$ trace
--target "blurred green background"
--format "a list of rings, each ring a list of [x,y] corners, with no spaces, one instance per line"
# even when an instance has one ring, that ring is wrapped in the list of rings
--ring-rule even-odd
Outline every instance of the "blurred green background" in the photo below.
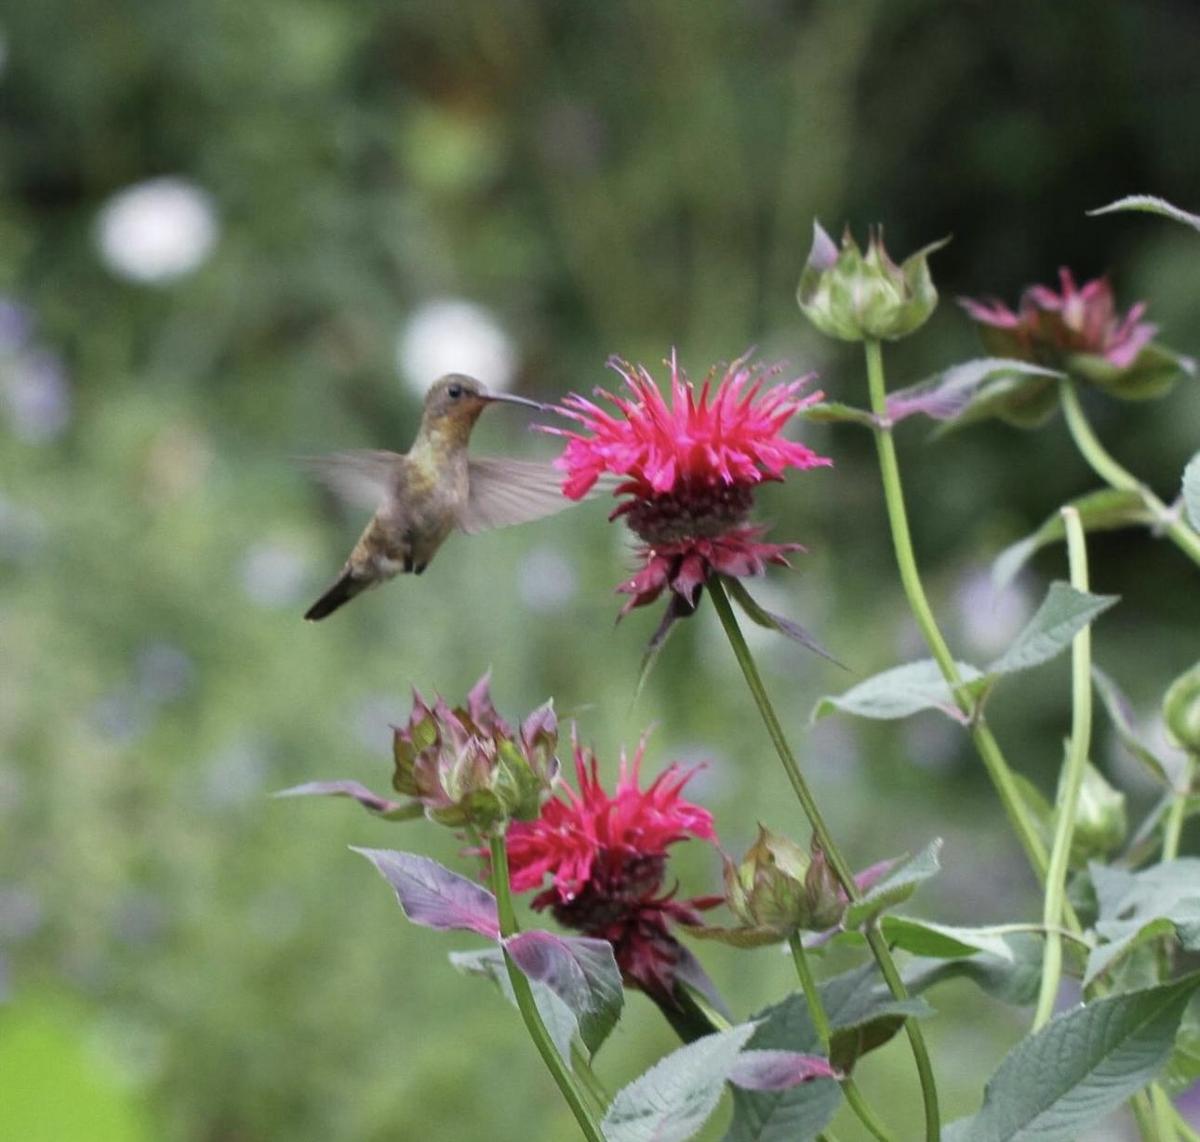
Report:
[[[426,384],[451,367],[544,399],[610,382],[609,352],[656,365],[674,345],[695,377],[755,344],[843,401],[866,401],[858,356],[809,332],[792,300],[815,216],[832,230],[882,221],[896,256],[952,232],[933,266],[945,303],[921,335],[888,354],[893,385],[979,352],[955,294],[1014,296],[1069,264],[1084,278],[1110,270],[1123,305],[1144,298],[1173,348],[1199,353],[1200,251],[1189,233],[1148,217],[1084,218],[1084,211],[1130,192],[1155,192],[1194,210],[1200,200],[1200,9],[1191,3],[794,2],[468,0],[383,5],[326,0],[14,0],[0,14],[0,1061],[0,1137],[45,1142],[571,1138],[574,1128],[511,1011],[443,958],[465,942],[407,926],[385,886],[346,846],[411,847],[468,868],[442,831],[374,822],[349,803],[272,802],[273,789],[338,776],[387,789],[389,724],[407,716],[409,686],[457,697],[490,665],[497,704],[514,717],[551,695],[614,769],[619,748],[655,722],[649,770],[673,758],[710,761],[690,791],[714,810],[726,846],[741,851],[756,822],[806,835],[708,609],[677,631],[638,705],[631,705],[637,661],[658,616],[645,611],[613,625],[629,544],[596,503],[524,528],[449,543],[428,575],[370,594],[318,627],[299,617],[340,564],[362,521],[305,481],[291,458],[345,447],[406,447]],[[944,921],[1034,919],[1034,887],[967,741],[944,721],[806,726],[814,699],[851,678],[789,644],[758,638],[764,670],[837,834],[858,866],[944,835],[946,869],[917,905]],[[1064,500],[1094,485],[1057,421],[1035,435],[988,424],[935,443],[914,424],[900,438],[919,548],[937,606],[963,657],[985,660],[1013,635],[1063,561],[1053,549],[1004,597],[989,590],[988,561]],[[758,514],[810,552],[757,590],[863,675],[921,653],[893,574],[870,443],[857,429],[806,429],[838,465],[765,490]],[[1094,586],[1126,600],[1098,629],[1096,655],[1150,717],[1164,685],[1197,656],[1195,568],[1147,535],[1119,534],[1094,541]],[[942,1013],[928,1028],[950,1118],[976,1107],[984,1078],[1024,1023],[962,984],[933,995]],[[1165,496],[1200,443],[1200,396],[1194,384],[1153,406],[1095,404],[1097,431]],[[1015,765],[1049,791],[1067,723],[1067,685],[1058,664],[1005,686],[991,711]],[[701,957],[741,1014],[793,987],[783,957],[703,946]],[[673,1046],[658,1013],[637,996],[598,1069],[615,1086]],[[862,1068],[867,1091],[915,1130],[911,1060],[898,1042]],[[477,435],[481,451],[554,455],[513,410],[489,413]],[[675,864],[685,894],[713,890],[717,861],[694,845]],[[1100,726],[1097,758],[1140,804],[1147,796]]]

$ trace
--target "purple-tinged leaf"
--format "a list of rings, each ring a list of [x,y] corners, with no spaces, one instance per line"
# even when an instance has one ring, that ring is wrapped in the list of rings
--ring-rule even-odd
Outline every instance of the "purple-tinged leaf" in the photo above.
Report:
[[[396,819],[423,815],[423,806],[418,802],[409,801],[405,802],[390,800],[374,793],[358,782],[349,780],[311,782],[286,789],[273,794],[278,798],[302,796],[344,796],[356,801],[370,812]]]
[[[729,1076],[730,1081],[743,1089],[757,1091],[781,1091],[818,1078],[841,1079],[841,1075],[824,1057],[785,1050],[767,1049],[763,1050],[744,1050],[735,1061]]]
[[[404,914],[414,923],[437,930],[467,930],[492,939],[500,937],[495,897],[475,882],[454,873],[429,857],[399,851],[358,848],[352,846],[352,851],[358,852],[372,863],[393,888]]]
[[[758,625],[782,634],[838,666],[847,669],[844,665],[831,655],[807,630],[791,620],[763,608],[750,594],[740,580],[732,577],[722,577],[731,596],[736,600],[750,620]]]
[[[1155,779],[1168,789],[1172,786],[1171,778],[1163,761],[1155,752],[1152,746],[1141,737],[1135,725],[1136,718],[1132,705],[1127,697],[1114,680],[1098,667],[1093,665],[1092,676],[1095,687],[1108,714],[1119,741],[1128,753],[1143,764]]]
[[[741,1050],[756,1028],[754,1024],[744,1024],[725,1031],[706,1036],[671,1053],[617,1093],[602,1123],[602,1131],[607,1142],[683,1142],[694,1137],[718,1104],[725,1084]]]
[[[896,864],[867,890],[860,899],[848,906],[843,921],[844,928],[851,929],[873,921],[886,910],[908,899],[923,881],[937,874],[940,869],[939,855],[943,842],[936,837],[924,850],[909,859]]]
[[[579,1021],[569,1007],[546,985],[536,981],[529,981],[536,1007],[558,1052],[568,1067],[573,1067],[571,1045],[579,1031]],[[462,973],[482,976],[492,981],[514,1008],[517,1003],[502,952],[499,946],[467,952],[452,952],[449,957],[451,964]]]
[[[509,938],[504,945],[511,958],[531,981],[543,984],[566,1004],[578,1021],[580,1038],[593,1055],[619,1020],[624,998],[621,976],[610,944],[604,940],[576,937],[563,937],[544,931],[528,931]]]
[[[958,418],[989,383],[997,379],[1006,380],[1015,374],[1051,379],[1064,376],[1059,372],[1023,361],[1004,358],[983,358],[960,364],[917,384],[893,393],[887,398],[887,409],[890,420],[897,423],[913,415],[923,415],[940,422],[949,422]]]

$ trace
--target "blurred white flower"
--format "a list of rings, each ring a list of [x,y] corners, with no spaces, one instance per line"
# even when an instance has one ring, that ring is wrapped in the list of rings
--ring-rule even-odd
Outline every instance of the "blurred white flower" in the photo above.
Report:
[[[516,349],[509,335],[489,311],[469,301],[453,298],[428,301],[414,311],[401,332],[397,347],[397,362],[402,375],[414,392],[423,397],[432,382],[445,373],[464,373],[475,377],[494,390],[507,390],[514,380],[517,362]]]
[[[29,443],[42,443],[55,438],[66,428],[71,416],[71,395],[66,375],[60,360],[55,354],[43,349],[22,350],[8,359],[0,359],[0,393],[6,417],[14,434]]]
[[[573,565],[566,555],[553,546],[543,545],[527,551],[521,558],[517,567],[517,581],[519,597],[529,611],[546,614],[562,611],[576,596],[578,589],[577,576]]]
[[[218,236],[217,215],[211,196],[193,183],[177,177],[161,177],[136,184],[113,195],[102,208],[96,222],[95,239],[101,255],[108,268],[120,277],[147,284],[166,283],[196,270],[209,256]]]
[[[998,655],[1007,648],[1029,619],[1033,609],[1033,600],[1025,582],[1019,579],[1000,592],[996,590],[989,567],[977,566],[969,569],[959,578],[954,597],[965,640],[971,649],[984,656]]]
[[[241,581],[244,592],[257,605],[273,607],[286,607],[298,603],[310,589],[309,560],[292,546],[278,541],[264,541],[255,544],[246,552],[241,568]]]

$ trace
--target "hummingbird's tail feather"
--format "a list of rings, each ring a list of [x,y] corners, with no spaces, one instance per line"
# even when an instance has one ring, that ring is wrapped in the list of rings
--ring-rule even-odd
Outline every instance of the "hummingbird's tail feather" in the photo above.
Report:
[[[331,614],[371,585],[373,581],[356,576],[352,570],[346,570],[338,579],[308,610],[303,617],[308,621],[319,621]]]

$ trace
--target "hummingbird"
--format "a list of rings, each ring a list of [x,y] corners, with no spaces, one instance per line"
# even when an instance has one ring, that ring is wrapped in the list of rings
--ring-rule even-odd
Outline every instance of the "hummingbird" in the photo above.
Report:
[[[405,572],[420,575],[455,528],[469,534],[545,517],[572,504],[561,492],[561,476],[550,464],[504,458],[469,457],[468,442],[476,421],[488,404],[504,402],[543,410],[545,406],[522,397],[489,391],[481,382],[459,373],[437,379],[426,395],[420,427],[407,454],[379,450],[338,453],[308,461],[318,477],[350,501],[370,507],[374,513],[336,579],[303,616],[309,621],[320,621],[365,590]]]

